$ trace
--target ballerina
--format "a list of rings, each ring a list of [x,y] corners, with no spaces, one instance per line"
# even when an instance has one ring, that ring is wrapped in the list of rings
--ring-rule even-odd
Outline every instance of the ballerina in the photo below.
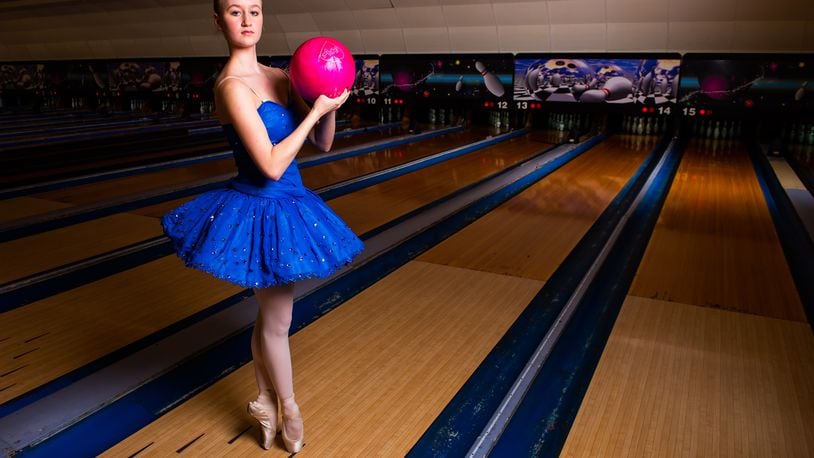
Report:
[[[294,397],[292,368],[288,337],[293,307],[293,282],[307,278],[328,276],[351,261],[363,248],[363,244],[339,217],[315,194],[303,186],[295,158],[306,139],[323,151],[330,150],[335,132],[335,112],[349,97],[348,91],[335,98],[319,96],[310,108],[292,88],[285,71],[264,66],[257,62],[256,45],[263,29],[262,0],[214,0],[214,22],[229,46],[230,56],[215,84],[216,115],[233,150],[238,173],[228,187],[207,192],[163,216],[162,226],[185,264],[241,286],[253,288],[259,307],[251,345],[258,395],[246,409],[260,424],[262,433],[261,446],[268,450],[277,434],[278,399],[282,415],[281,436],[289,453],[300,452],[304,439],[302,416]]]

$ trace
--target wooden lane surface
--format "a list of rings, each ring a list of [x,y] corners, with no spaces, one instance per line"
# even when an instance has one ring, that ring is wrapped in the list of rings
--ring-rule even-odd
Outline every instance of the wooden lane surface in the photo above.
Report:
[[[688,146],[630,291],[631,295],[744,312],[790,320],[807,321],[775,230],[773,222],[747,152],[741,143],[718,143],[714,155],[711,145],[695,143]]]
[[[404,456],[441,411],[541,286],[544,281],[486,272],[478,266],[454,267],[419,260],[410,263],[292,337],[297,396],[304,413],[306,434],[305,456]],[[109,450],[105,456],[128,456],[148,445],[146,455],[168,455],[202,434],[187,450],[194,454],[243,456],[258,452],[255,428],[228,443],[253,423],[243,410],[245,402],[257,394],[250,363]],[[586,153],[570,164],[543,180],[536,187],[560,174],[570,179],[572,188],[581,188],[580,175],[595,175],[596,169],[585,165],[600,162],[611,167],[604,174],[632,174],[637,166],[613,167],[614,163],[641,162],[647,151],[628,154],[623,147],[624,141],[615,140],[610,148],[594,148],[597,154]],[[493,227],[492,213],[505,218],[508,205],[504,205],[471,225],[486,242],[499,243],[504,227]],[[543,196],[531,189],[515,197],[511,202],[538,202]],[[541,230],[533,219],[525,218],[514,223],[526,225],[529,233]],[[502,285],[523,285],[523,294],[518,298]],[[546,263],[551,253],[536,252],[534,261]],[[526,248],[521,246],[511,254],[516,259],[525,258]],[[454,255],[444,244],[432,252]],[[284,453],[279,442],[271,452],[276,457]],[[604,186],[615,189],[617,180],[609,180]],[[581,209],[577,209],[575,219],[585,219]],[[561,242],[573,245],[578,237]],[[487,295],[484,308],[481,295]]]
[[[95,220],[92,228],[82,225],[73,225],[57,230],[6,242],[0,244],[0,258],[9,261],[0,263],[0,285],[74,261],[102,253],[159,235],[163,232],[155,218],[125,213],[120,213]]]
[[[343,148],[354,145],[359,145],[365,143],[383,140],[390,137],[402,135],[404,132],[399,128],[380,130],[367,132],[363,132],[351,135],[335,138],[332,145],[332,150]],[[321,154],[321,151],[309,143],[305,143],[299,154],[299,157],[305,157],[316,154]],[[344,131],[337,128],[336,133],[340,134]],[[371,128],[376,126],[367,126]]]
[[[519,163],[552,145],[533,140],[530,136],[526,135],[435,165],[429,168],[407,174],[332,200],[330,204],[348,223],[356,233],[362,234],[388,221],[403,215],[441,197],[466,186],[514,164]]]
[[[476,129],[462,132],[457,132],[421,141],[420,147],[414,144],[399,145],[395,147],[355,156],[300,170],[304,184],[311,189],[316,189],[346,180],[422,158],[438,152],[450,150],[484,138],[487,134],[482,130]]]
[[[637,169],[658,140],[654,137],[616,136],[609,139],[581,155],[555,172],[421,256],[420,260],[430,262],[546,281]]]
[[[814,354],[814,337],[807,323],[632,296],[627,296],[560,457],[664,457],[695,456],[718,457],[814,457]]]
[[[537,281],[412,261],[294,335],[291,340],[296,395],[304,417],[305,446],[298,456],[404,456],[463,384],[542,285]],[[271,450],[264,452],[257,443],[258,430],[245,410],[246,402],[258,395],[254,385],[253,364],[249,363],[110,449],[103,456],[126,457],[151,444],[140,456],[168,456],[202,434],[184,453],[200,456],[288,456],[279,437]]]
[[[727,457],[814,456],[814,337],[795,294],[772,223],[747,154],[739,144],[719,145],[715,155],[699,144],[688,147],[633,285],[619,315],[562,452],[563,457],[601,456],[614,457],[643,456],[720,456]]]
[[[13,398],[192,314],[236,293],[240,289],[183,266],[181,261],[171,255],[4,313],[0,315],[0,375],[13,370],[11,374],[0,378],[0,404]],[[428,192],[428,183],[443,184],[448,192],[454,189],[448,182],[463,187],[547,147],[522,137],[510,142],[505,142],[455,160],[457,165],[451,168],[441,164],[400,177],[402,185],[397,188],[402,203],[396,207],[392,199],[380,199],[368,192],[358,191],[355,201],[346,196],[328,202],[351,227],[378,226],[401,214],[438,198],[438,192]],[[48,341],[30,338],[47,334]],[[346,208],[336,207],[335,202],[341,199]],[[347,212],[348,207],[353,210],[363,208],[365,212]],[[493,155],[495,160],[481,160]]]
[[[0,256],[4,259],[19,259],[14,263],[8,263],[0,267],[0,283],[6,282],[145,240],[163,234],[158,220],[162,215],[195,196],[191,196],[113,216],[85,222],[0,244]],[[394,148],[385,152],[379,151],[340,160],[341,165],[326,163],[302,170],[303,179],[306,185],[313,188],[341,179],[343,173],[354,176],[405,162],[413,158],[425,156],[472,142],[483,137],[482,132],[474,130],[429,139],[400,147],[401,154],[396,154]],[[200,174],[213,171],[211,164],[199,164],[207,167],[196,167],[191,174],[187,168],[160,171],[158,181],[146,181],[144,177],[129,177],[112,184],[95,184],[91,190],[69,191],[75,193],[104,193],[124,186],[125,182],[135,182],[135,186],[149,187],[151,183],[171,183],[193,177],[201,178]],[[127,220],[132,221],[133,229],[118,223]]]
[[[52,211],[60,210],[71,207],[71,204],[64,203],[41,199],[33,197],[21,197],[17,198],[0,201],[0,224],[7,224],[16,220]]]

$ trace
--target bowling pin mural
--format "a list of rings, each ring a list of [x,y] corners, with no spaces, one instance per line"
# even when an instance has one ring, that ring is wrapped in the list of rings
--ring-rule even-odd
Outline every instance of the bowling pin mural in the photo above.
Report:
[[[475,65],[476,70],[482,75],[485,85],[488,91],[497,97],[502,97],[505,92],[503,85],[498,77],[493,73],[487,70],[484,64],[476,60]]]
[[[455,85],[455,90],[456,92],[460,92],[463,86],[463,75],[461,75],[457,81]]]
[[[804,81],[801,85],[795,92],[794,97],[795,102],[802,100],[805,95],[807,84],[808,86],[808,81]]]
[[[602,88],[586,90],[579,99],[581,102],[594,103],[602,102],[608,100],[618,100],[627,96],[632,89],[632,85],[631,81],[623,77],[612,77],[606,81]]]

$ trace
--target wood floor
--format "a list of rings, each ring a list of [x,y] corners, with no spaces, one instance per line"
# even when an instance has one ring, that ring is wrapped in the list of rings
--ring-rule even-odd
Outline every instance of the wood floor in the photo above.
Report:
[[[635,147],[629,143],[629,137],[614,137],[591,149],[559,170],[493,211],[420,257],[426,261],[546,281],[642,163],[655,142],[655,138],[647,137]]]
[[[1,314],[0,321],[0,374],[8,374],[0,378],[0,403],[4,402],[210,306],[242,290],[184,266],[175,256],[171,255]],[[399,188],[398,198],[407,203],[398,207],[388,200],[374,199],[364,190],[342,197],[342,204],[336,205],[337,198],[328,202],[352,228],[376,226],[452,191],[499,171],[505,166],[499,160],[485,165],[479,156],[467,155],[456,159],[455,173],[444,163],[397,178],[403,186]],[[550,146],[521,138],[512,142],[502,143],[473,154],[489,155],[506,160],[518,161]],[[428,192],[433,182],[438,186],[437,192]]]
[[[814,456],[814,336],[804,314],[747,153],[739,142],[692,142],[686,151],[653,235],[560,456],[571,457],[717,457]],[[656,143],[653,137],[613,136],[300,331],[291,338],[296,394],[304,415],[306,438],[302,456],[402,456],[411,448],[639,166]],[[237,292],[239,288],[212,279],[170,256],[0,315],[0,404]],[[286,456],[280,437],[270,452],[259,448],[257,425],[244,409],[256,395],[253,364],[248,363],[108,450],[104,456]],[[330,205],[360,234],[547,148],[538,132],[329,201]],[[145,226],[184,199],[132,211],[133,227]],[[326,174],[338,176],[354,168],[345,164]],[[378,167],[371,158],[358,167]]]
[[[565,457],[814,457],[814,337],[807,323],[632,296],[627,297],[561,455]]]
[[[482,237],[486,243],[497,243],[504,236],[492,221],[483,218],[472,224],[470,234],[457,233],[438,247],[437,259],[430,257],[411,262],[293,336],[291,342],[298,399],[305,414],[306,442],[302,456],[404,456],[544,283],[515,273],[507,275],[487,271],[483,266],[449,266],[437,262],[452,250],[442,247],[447,243],[456,244],[459,237]],[[169,455],[199,436],[184,452],[206,455],[248,456],[259,452],[256,427],[242,434],[253,422],[244,411],[246,402],[256,395],[252,364],[248,364],[108,451],[108,456],[129,456],[139,450],[148,455]],[[531,214],[536,203],[539,212],[555,213],[592,223],[583,206],[550,205],[537,190],[551,177],[555,182],[587,180],[595,173],[596,162],[604,162],[610,175],[619,171],[632,175],[638,165],[632,157],[642,160],[647,152],[625,154],[621,145],[614,142],[599,153],[584,155],[512,199],[506,208],[526,207]],[[622,176],[602,181],[601,199],[588,208],[608,202],[624,180]],[[550,249],[531,253],[531,262],[542,262],[562,251]],[[550,236],[573,247],[580,235],[555,233]],[[547,232],[533,221],[513,222],[526,226],[525,233]],[[284,456],[280,440],[268,455]],[[567,202],[570,193],[558,197]],[[550,219],[549,224],[556,225],[560,220]]]
[[[601,456],[606,457],[807,457],[814,456],[814,335],[804,314],[747,153],[740,144],[719,145],[715,152],[696,143],[688,147],[631,290],[625,301],[562,452],[565,457]]]
[[[631,289],[631,295],[752,313],[779,318],[802,321],[806,319],[770,214],[744,144],[723,142],[715,154],[696,143],[688,146]]]

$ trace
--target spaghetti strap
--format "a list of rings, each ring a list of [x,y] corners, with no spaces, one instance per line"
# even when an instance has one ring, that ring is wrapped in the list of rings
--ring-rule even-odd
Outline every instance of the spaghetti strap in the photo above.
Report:
[[[252,91],[257,98],[262,102],[266,101],[266,99],[264,99],[249,85],[241,78],[236,76],[228,75],[227,75],[218,83],[219,85],[223,83],[226,79],[231,78],[235,78]]]

